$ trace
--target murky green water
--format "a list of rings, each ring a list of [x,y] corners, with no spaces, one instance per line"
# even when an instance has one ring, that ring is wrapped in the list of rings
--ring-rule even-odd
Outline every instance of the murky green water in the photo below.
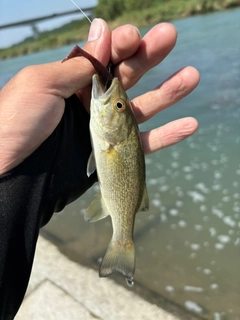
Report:
[[[132,97],[153,88],[178,69],[185,65],[194,65],[201,73],[201,82],[198,88],[188,97],[170,109],[164,111],[152,120],[141,126],[141,130],[147,130],[183,116],[195,116],[199,122],[199,130],[194,136],[177,145],[147,157],[147,182],[151,208],[148,213],[139,213],[136,220],[135,239],[137,258],[135,281],[155,293],[155,297],[165,297],[205,319],[240,319],[240,160],[240,9],[190,18],[174,22],[179,32],[179,39],[175,49],[164,62],[145,76],[135,88],[128,93]],[[96,268],[99,259],[104,253],[111,235],[111,223],[109,219],[93,224],[86,223],[83,219],[84,212],[96,192],[96,185],[77,201],[69,206],[61,214],[56,214],[45,230],[58,244],[63,251],[79,262]],[[25,65],[61,59],[69,52],[72,46],[0,62],[0,86]]]

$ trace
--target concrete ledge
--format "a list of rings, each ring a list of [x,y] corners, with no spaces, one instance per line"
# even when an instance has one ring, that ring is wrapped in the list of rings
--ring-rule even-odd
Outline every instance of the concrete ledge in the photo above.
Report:
[[[24,320],[28,319],[35,320],[82,320],[102,319],[105,320],[162,320],[179,320],[176,316],[170,314],[136,295],[129,289],[120,286],[110,279],[106,278],[103,279],[99,278],[97,272],[79,265],[69,260],[63,255],[59,251],[55,246],[40,236],[38,242],[32,274],[26,296],[15,320]]]

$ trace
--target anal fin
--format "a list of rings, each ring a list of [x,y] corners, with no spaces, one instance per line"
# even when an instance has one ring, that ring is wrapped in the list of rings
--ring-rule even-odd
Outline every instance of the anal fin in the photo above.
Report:
[[[149,207],[149,200],[147,191],[146,184],[145,185],[143,193],[142,201],[140,206],[139,211],[148,211]]]
[[[87,209],[87,211],[84,218],[85,218],[86,221],[90,222],[94,222],[102,219],[108,216],[109,215],[102,201],[101,193],[99,190],[99,192],[94,199]]]

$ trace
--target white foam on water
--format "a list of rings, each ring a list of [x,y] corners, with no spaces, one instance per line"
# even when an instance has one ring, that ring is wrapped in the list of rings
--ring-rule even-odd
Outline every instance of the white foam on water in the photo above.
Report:
[[[202,204],[200,207],[200,211],[203,212],[205,212],[207,209],[206,205]]]
[[[160,187],[159,190],[159,191],[164,192],[168,191],[170,187],[168,185],[164,185]]]
[[[194,252],[190,254],[190,258],[193,259],[195,259],[197,256],[198,255]]]
[[[195,312],[199,314],[203,312],[203,308],[198,305],[198,304],[193,301],[189,300],[186,300],[184,304],[186,309],[189,309],[187,310]]]
[[[192,167],[190,166],[185,166],[184,168],[183,166],[183,171],[187,173],[192,172]]]
[[[240,245],[240,238],[237,238],[234,243],[235,247],[236,246]]]
[[[225,202],[229,202],[231,200],[230,196],[226,196],[222,198],[222,201]]]
[[[177,196],[181,198],[182,197],[184,197],[184,192],[182,191],[178,191],[177,194]]]
[[[189,147],[193,149],[196,149],[197,148],[197,144],[193,142],[191,142],[190,144],[189,142]]]
[[[188,181],[192,180],[194,177],[194,175],[192,174],[187,174],[187,176],[186,174],[184,178]]]
[[[218,165],[219,161],[215,159],[214,159],[210,162],[214,165]]]
[[[221,243],[216,243],[215,246],[216,249],[218,250],[222,250],[226,247]]]
[[[170,169],[166,169],[166,173],[167,175],[171,175],[172,174],[172,170]]]
[[[176,216],[179,215],[179,211],[177,209],[173,208],[169,210],[169,214],[172,216]]]
[[[187,194],[188,195],[191,197],[192,197],[193,202],[197,203],[198,202],[204,202],[206,200],[205,196],[204,196],[198,192],[196,191],[188,191]]]
[[[204,193],[206,193],[206,194],[210,192],[210,189],[208,188],[207,187],[203,182],[201,182],[195,185],[196,190],[197,189]]]
[[[158,162],[155,162],[154,165],[159,171],[164,171],[164,166]],[[161,176],[161,178],[162,178],[162,177]]]
[[[232,226],[230,227],[235,227],[236,226],[236,222],[233,220],[231,216],[226,216],[223,218],[223,222],[227,225]]]
[[[212,228],[209,228],[210,235],[211,237],[215,237],[217,235],[217,231],[214,227],[210,227]]]
[[[87,211],[87,208],[84,208],[80,210],[80,213],[83,215],[85,215]]]
[[[188,225],[187,224],[186,221],[182,220],[181,219],[178,223],[179,227],[184,228]]]
[[[222,189],[222,186],[219,184],[214,184],[212,187],[212,188],[214,191],[218,191]]]
[[[174,292],[175,290],[173,286],[167,285],[165,288],[166,291],[169,292]]]
[[[226,243],[230,242],[231,238],[227,235],[220,235],[219,234],[218,239],[221,243],[227,244]]]
[[[165,213],[161,213],[160,216],[160,217],[161,222],[165,222],[169,219],[167,219],[167,215]]]
[[[178,162],[175,161],[171,163],[171,167],[174,168],[178,168],[180,166],[179,162]]]
[[[158,179],[154,178],[150,178],[152,179],[148,179],[148,185],[157,185],[158,183]]]
[[[203,268],[203,273],[207,275],[210,275],[212,272],[210,269],[206,268],[204,270]]]
[[[229,159],[226,155],[224,158],[223,156],[220,160],[220,163],[223,164],[228,162],[229,160]]]
[[[200,245],[196,243],[192,243],[190,246],[192,250],[198,250],[202,247]]]
[[[210,143],[207,143],[207,147],[213,151],[215,152],[218,151],[218,147],[217,146]]]
[[[171,154],[173,158],[177,158],[181,155],[180,154],[177,150],[173,150],[171,153]]]
[[[148,157],[145,158],[145,162],[148,166],[148,164],[152,164],[153,161],[152,158]]]
[[[234,204],[233,209],[234,212],[240,213],[240,206]]]
[[[157,207],[158,209],[161,205],[161,200],[155,199],[154,198],[151,202],[153,206]]]
[[[205,290],[203,288],[199,287],[190,286],[186,285],[185,287],[184,285],[184,291],[188,292],[192,292],[201,293]]]
[[[203,226],[198,224],[196,225],[194,225],[194,229],[197,231],[201,231],[203,228]]]
[[[167,210],[168,209],[164,206],[161,206],[160,211],[162,212],[166,212]]]
[[[210,289],[215,290],[219,288],[219,285],[215,283],[213,283],[210,285]]]
[[[222,318],[220,313],[216,312],[214,314],[214,320],[221,320]]]
[[[179,200],[177,200],[175,204],[177,207],[182,207],[183,205],[183,201]]]
[[[148,214],[148,219],[149,221],[153,221],[155,219],[155,215],[154,214],[150,214],[149,216]]]
[[[238,181],[234,181],[233,184],[233,186],[237,188],[238,186],[239,188],[239,184]]]
[[[211,211],[214,215],[220,218],[223,218],[224,217],[224,213],[219,209],[215,207],[213,207]]]
[[[221,192],[225,195],[229,194],[229,190],[227,189],[225,189]]]

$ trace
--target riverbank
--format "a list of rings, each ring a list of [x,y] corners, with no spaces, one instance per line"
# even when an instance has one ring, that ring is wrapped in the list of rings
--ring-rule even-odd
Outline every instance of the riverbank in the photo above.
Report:
[[[127,319],[132,320],[136,319],[143,320],[163,319],[168,320],[195,320],[200,319],[173,306],[171,312],[166,311],[154,304],[148,302],[137,295],[130,289],[119,286],[110,279],[100,279],[97,272],[88,268],[77,264],[71,261],[61,254],[57,248],[47,240],[40,236],[38,241],[34,263],[31,278],[25,298],[21,307],[16,317],[16,320],[23,320],[27,319],[38,320],[46,319],[61,320],[95,320],[111,320],[116,319],[120,320]]]
[[[138,27],[142,27],[155,24],[164,21],[169,21],[183,18],[199,14],[203,14],[211,12],[224,10],[240,6],[240,0],[205,0],[201,1],[197,0],[190,0],[186,1],[180,0],[170,0],[161,2],[153,7],[132,11],[126,12],[114,20],[109,22],[110,29],[113,29],[122,24],[128,23],[136,25]],[[51,49],[59,47],[86,39],[89,28],[88,20],[84,19],[79,21],[73,21],[59,28],[41,33],[39,37],[35,39],[32,37],[28,38],[21,42],[8,48],[0,49],[0,60],[11,58],[18,56],[40,51],[42,50]]]

